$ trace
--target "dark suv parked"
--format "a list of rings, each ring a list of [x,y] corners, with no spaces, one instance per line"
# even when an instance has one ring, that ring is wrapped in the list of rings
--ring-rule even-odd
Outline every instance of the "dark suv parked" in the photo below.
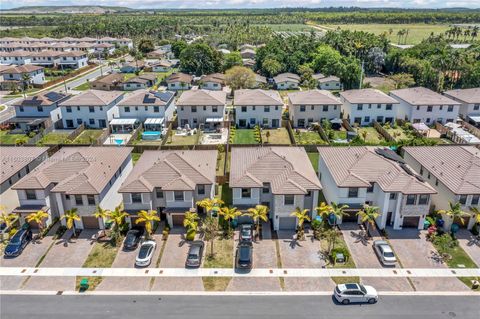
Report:
[[[10,240],[8,244],[5,248],[4,255],[6,257],[15,257],[20,255],[23,251],[27,244],[31,241],[33,236],[30,227],[24,227],[16,232],[14,236]]]

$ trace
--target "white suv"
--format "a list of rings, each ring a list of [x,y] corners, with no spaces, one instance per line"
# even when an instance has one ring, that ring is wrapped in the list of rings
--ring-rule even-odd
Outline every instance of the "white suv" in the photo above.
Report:
[[[378,296],[377,292],[373,287],[369,286],[365,286],[360,284],[354,283],[349,283],[345,284],[340,284],[335,287],[334,292],[334,296],[337,301],[343,304],[356,303],[368,303],[373,304],[378,301]]]

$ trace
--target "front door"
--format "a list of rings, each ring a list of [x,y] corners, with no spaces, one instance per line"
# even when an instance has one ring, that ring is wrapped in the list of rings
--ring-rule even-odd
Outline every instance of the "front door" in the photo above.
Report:
[[[99,119],[99,127],[102,128],[106,128],[106,121],[103,119]]]
[[[272,122],[272,128],[278,128],[279,126],[279,120],[277,119],[273,119]]]
[[[73,120],[66,120],[66,126],[67,128],[71,128],[75,127],[73,125]]]

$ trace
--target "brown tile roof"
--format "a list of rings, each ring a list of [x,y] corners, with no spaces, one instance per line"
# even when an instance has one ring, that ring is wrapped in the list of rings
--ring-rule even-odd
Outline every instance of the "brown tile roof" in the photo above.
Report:
[[[205,76],[200,80],[203,82],[211,82],[218,83],[224,85],[225,83],[225,75],[221,73],[214,73]]]
[[[480,150],[472,146],[450,146],[438,147],[404,147],[403,150],[410,155],[435,177],[439,180],[455,194],[480,194]]]
[[[43,70],[44,68],[42,67],[30,64],[24,64],[26,65],[14,66],[9,68],[2,71],[3,74],[17,74],[33,72],[39,70]]]
[[[169,91],[163,92],[158,92],[146,90],[137,90],[132,93],[126,95],[124,99],[117,104],[120,106],[146,106],[150,105],[157,106],[166,106],[174,97],[174,93]]]
[[[240,105],[238,106],[247,105],[283,105],[283,101],[280,95],[277,91],[272,90],[252,89],[241,89],[235,91],[234,96],[234,105]]]
[[[123,162],[127,159],[133,149],[129,147],[63,147],[48,160],[44,162],[14,185],[12,189],[44,189],[53,183],[52,192],[62,192],[66,194],[99,194],[103,191],[120,167]]]
[[[304,104],[313,105],[329,105],[342,104],[340,100],[328,91],[324,90],[311,90],[307,91],[300,91],[287,94],[290,101],[293,105],[306,105]]]
[[[63,57],[73,57],[86,56],[87,54],[86,52],[80,51],[69,51],[67,52],[60,52],[60,56]]]
[[[350,103],[355,104],[369,104],[373,103],[388,104],[398,104],[399,102],[393,98],[382,92],[376,89],[357,89],[353,90],[348,90],[340,93],[340,96]]]
[[[433,194],[437,192],[427,183],[419,180],[405,171],[398,162],[386,158],[380,155],[375,152],[376,147],[361,147],[319,147],[318,151],[320,155],[320,159],[324,161],[337,186],[340,187],[360,187],[364,188],[368,187],[373,183],[377,183],[384,192],[400,192],[404,194]]]
[[[177,82],[192,83],[193,79],[193,76],[188,74],[182,73],[172,73],[166,80],[167,83]]]
[[[262,188],[264,183],[270,183],[271,189],[273,194],[306,194],[308,190],[320,190],[322,187],[305,151],[302,147],[266,147],[244,148],[232,147],[231,157],[230,187]]]
[[[462,102],[470,104],[476,104],[480,103],[480,88],[472,88],[468,89],[461,89],[451,90],[444,92],[444,95]]]
[[[456,105],[461,104],[449,98],[424,87],[416,87],[412,88],[408,88],[390,91],[390,96],[397,97],[412,105],[440,105],[445,104],[452,105]]]
[[[65,94],[54,92],[44,92],[35,95],[27,97],[13,104],[15,106],[31,107],[44,106],[49,106],[56,103],[60,102],[64,100],[70,96],[70,94],[67,95]]]
[[[31,55],[33,57],[57,57],[61,56],[61,52],[57,51],[50,50],[46,50],[44,51],[36,52],[32,52]]]
[[[215,105],[224,106],[226,102],[226,92],[222,91],[214,91],[201,89],[199,90],[191,90],[183,92],[177,101],[175,105],[182,106],[196,106],[211,105]]]
[[[96,83],[115,84],[123,81],[124,77],[124,75],[119,73],[113,73],[104,76],[92,82],[92,83]]]
[[[104,106],[108,105],[116,99],[123,95],[125,93],[121,91],[114,91],[92,90],[88,90],[86,91],[74,96],[68,100],[61,103],[60,106]]]
[[[18,172],[24,167],[34,161],[41,161],[41,155],[48,151],[48,147],[18,147],[0,146],[0,156],[1,166],[0,164],[1,171],[0,180],[0,184],[2,184]]]
[[[144,192],[151,192],[156,188],[160,188],[171,191],[176,190],[194,190],[197,184],[214,184],[216,179],[216,172],[217,150],[166,150],[164,151],[145,151],[142,155],[125,181],[119,189],[119,193]]]

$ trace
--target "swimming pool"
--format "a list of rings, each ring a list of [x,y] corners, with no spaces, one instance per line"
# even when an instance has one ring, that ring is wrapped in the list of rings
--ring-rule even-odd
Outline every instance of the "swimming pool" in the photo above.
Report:
[[[161,133],[157,131],[146,131],[142,133],[142,139],[145,140],[155,140],[160,139],[161,135]]]

